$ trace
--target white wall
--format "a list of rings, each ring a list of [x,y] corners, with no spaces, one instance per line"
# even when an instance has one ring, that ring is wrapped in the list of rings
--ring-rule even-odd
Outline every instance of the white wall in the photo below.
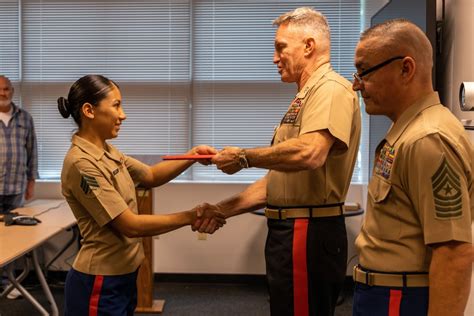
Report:
[[[188,227],[154,238],[154,271],[158,273],[200,273],[223,274],[265,274],[264,247],[267,230],[265,217],[252,214],[245,214],[240,216],[229,219],[227,225],[212,235],[206,235],[206,240],[198,240],[203,236],[193,231]],[[214,203],[243,190],[248,185],[231,183],[191,183],[173,182],[153,190],[154,210],[156,214],[166,213],[189,209],[198,204],[204,202]],[[61,198],[59,184],[55,182],[38,182],[36,190],[36,198]],[[349,258],[354,257],[355,253],[353,245],[355,237],[359,231],[362,220],[362,216],[346,218],[349,243]],[[350,188],[347,201],[360,203],[365,206],[365,186],[359,185],[354,185]],[[53,252],[65,243],[70,234],[66,232],[45,246],[45,256],[47,261],[51,257]],[[53,265],[52,269],[68,270],[69,266],[64,261],[72,262],[74,251],[70,250]],[[350,276],[352,264],[357,263],[356,259],[352,260],[348,270]]]
[[[442,53],[441,59],[439,63],[442,67],[441,89],[442,101],[460,120],[464,126],[474,126],[474,111],[461,111],[459,103],[459,89],[461,82],[474,82],[474,65],[473,61],[474,51],[474,1],[470,0],[445,0],[445,18],[443,22]],[[466,308],[465,315],[474,315],[474,265],[473,265],[471,277],[471,291],[469,300]],[[440,17],[442,12],[442,0],[437,0],[438,17]],[[470,130],[469,133],[472,141],[474,144],[474,130]],[[472,229],[474,237],[474,224]]]

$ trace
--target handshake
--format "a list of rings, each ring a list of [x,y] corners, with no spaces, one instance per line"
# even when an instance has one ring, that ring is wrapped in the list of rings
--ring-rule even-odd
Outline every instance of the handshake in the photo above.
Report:
[[[221,211],[217,205],[213,205],[208,203],[203,203],[193,208],[191,212],[195,213],[194,214],[194,219],[191,225],[192,231],[198,231],[202,233],[207,233],[212,234],[226,223],[225,214]]]

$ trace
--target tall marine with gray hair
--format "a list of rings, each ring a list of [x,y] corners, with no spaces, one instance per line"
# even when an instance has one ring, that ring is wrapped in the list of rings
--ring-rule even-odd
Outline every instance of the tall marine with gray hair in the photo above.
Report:
[[[267,169],[268,173],[261,179],[249,186],[246,190],[215,205],[205,204],[200,207],[220,210],[228,217],[263,208],[268,221],[268,235],[265,249],[266,267],[270,296],[271,315],[334,315],[337,298],[345,278],[347,255],[347,239],[343,211],[343,207],[357,156],[360,134],[360,112],[357,94],[351,89],[351,83],[333,70],[330,63],[330,32],[326,18],[316,10],[304,7],[284,14],[273,21],[277,28],[274,43],[274,62],[283,82],[296,84],[297,92],[282,118],[269,147],[253,148],[226,147],[211,160],[222,171],[231,174],[250,167]],[[206,224],[194,228],[206,231]]]

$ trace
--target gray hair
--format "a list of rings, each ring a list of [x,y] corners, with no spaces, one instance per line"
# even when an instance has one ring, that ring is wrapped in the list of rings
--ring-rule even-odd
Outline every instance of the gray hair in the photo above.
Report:
[[[286,13],[280,16],[273,21],[273,25],[278,26],[285,24],[293,25],[302,27],[307,33],[316,35],[324,39],[330,40],[330,31],[328,23],[326,18],[321,12],[317,11],[312,8],[308,7],[301,7]]]
[[[13,86],[10,79],[6,76],[4,75],[0,75],[1,80],[2,79],[5,79],[7,81],[10,86],[10,87],[14,87]]]

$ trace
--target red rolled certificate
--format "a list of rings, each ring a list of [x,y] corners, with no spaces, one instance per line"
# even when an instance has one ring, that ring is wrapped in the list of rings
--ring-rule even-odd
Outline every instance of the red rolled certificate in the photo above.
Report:
[[[196,154],[198,155],[168,155],[162,156],[162,159],[165,160],[194,160],[211,159],[214,155],[215,154],[201,155]]]

